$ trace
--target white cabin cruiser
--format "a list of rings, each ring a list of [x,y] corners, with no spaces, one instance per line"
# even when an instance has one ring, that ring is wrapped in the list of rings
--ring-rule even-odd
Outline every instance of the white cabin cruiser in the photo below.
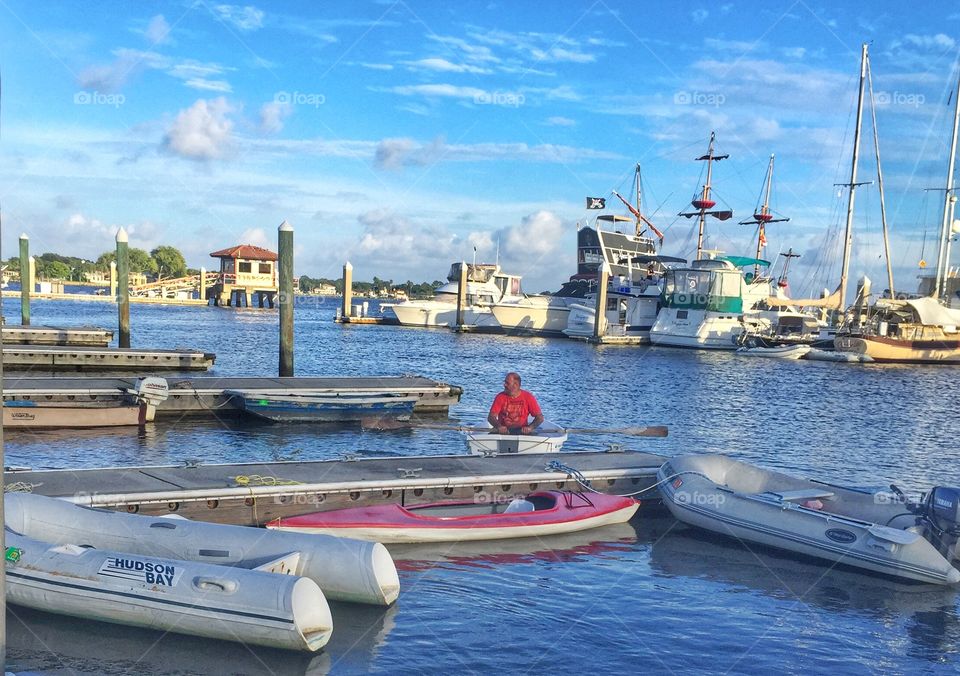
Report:
[[[936,486],[921,502],[911,502],[893,485],[893,493],[872,493],[799,478],[754,466],[718,454],[675,457],[662,466],[657,476],[664,501],[675,517],[685,523],[729,536],[891,576],[928,583],[953,584],[960,582],[960,571],[955,566],[960,523],[960,489]]]
[[[689,268],[679,268],[666,271],[660,303],[661,308],[650,332],[651,341],[656,345],[705,349],[736,350],[745,334],[808,332],[817,329],[815,319],[789,306],[772,306],[768,303],[774,295],[770,279],[743,272],[741,268],[748,266],[769,265],[768,261],[736,256],[696,259]]]
[[[464,324],[470,327],[496,329],[500,326],[490,309],[496,303],[522,300],[521,276],[504,274],[497,264],[467,264],[466,306],[464,310]],[[437,289],[433,298],[426,300],[410,300],[400,303],[383,306],[386,313],[393,312],[400,324],[406,326],[431,327],[454,327],[456,323],[458,292],[462,263],[453,263],[447,276],[448,282]]]

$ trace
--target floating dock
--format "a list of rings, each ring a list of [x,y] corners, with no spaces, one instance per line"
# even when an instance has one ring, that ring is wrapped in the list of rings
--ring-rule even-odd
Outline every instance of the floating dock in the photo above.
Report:
[[[141,373],[149,373],[161,370],[174,371],[205,371],[213,366],[216,354],[192,350],[171,350],[124,348],[69,347],[57,346],[4,346],[2,351],[4,368],[8,370],[73,371],[127,371],[134,370]]]
[[[599,491],[620,494],[636,494],[655,485],[657,471],[667,458],[642,452],[575,452],[489,456],[423,456],[316,461],[140,467],[77,470],[7,471],[4,478],[8,487],[66,499],[79,504],[151,515],[177,514],[192,519],[220,523],[259,526],[275,518],[360,505],[394,503],[407,505],[446,500],[502,501],[540,489],[578,489],[574,471]],[[641,499],[660,500],[656,489],[638,494]],[[553,462],[563,463],[560,469],[550,468]]]
[[[10,345],[16,344],[29,345],[62,346],[107,347],[113,339],[113,331],[97,327],[89,327],[85,326],[75,327],[29,326],[8,326],[2,326],[2,343]]]
[[[463,391],[461,387],[418,376],[391,376],[387,377],[178,377],[167,378],[170,396],[157,408],[157,417],[190,415],[209,416],[243,412],[243,403],[225,390],[245,390],[268,394],[300,395],[345,393],[396,394],[412,394],[419,397],[414,410],[419,413],[447,413],[450,406],[458,403]],[[128,390],[136,387],[136,378],[85,377],[81,378],[8,376],[4,378],[3,401],[121,401]]]

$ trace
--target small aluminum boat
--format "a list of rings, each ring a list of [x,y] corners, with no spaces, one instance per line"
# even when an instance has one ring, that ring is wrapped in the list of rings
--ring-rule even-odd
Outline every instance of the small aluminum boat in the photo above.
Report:
[[[396,420],[409,420],[418,399],[417,395],[389,394],[345,393],[324,395],[285,395],[252,391],[226,390],[226,394],[242,401],[244,411],[257,417],[276,422],[325,422],[336,423],[359,422],[370,423],[381,419]]]
[[[466,433],[466,440],[469,452],[475,455],[541,453],[550,453],[559,451],[567,439],[567,434],[565,429],[549,422],[544,421],[533,434],[509,434],[503,435],[490,432],[493,428],[478,431],[474,430]]]
[[[601,526],[629,521],[641,503],[631,498],[595,493],[580,493],[552,490],[535,492],[508,502],[492,502],[482,501],[433,503],[406,507],[394,504],[352,508],[280,518],[267,524],[267,528],[305,533],[334,535],[384,543],[453,542],[541,536],[580,531]]]
[[[935,487],[924,502],[908,502],[901,493],[871,493],[798,478],[750,465],[721,455],[680,456],[665,463],[657,473],[665,503],[676,518],[688,524],[733,537],[895,577],[936,584],[960,583],[960,571],[953,565],[960,528],[960,489]]]
[[[142,426],[154,420],[157,407],[168,398],[169,391],[167,380],[157,377],[147,377],[139,380],[136,386],[124,392],[124,399],[120,401],[75,400],[63,401],[54,401],[27,399],[11,399],[3,402],[2,420],[5,428],[51,429],[60,428],[89,428],[115,426]]]

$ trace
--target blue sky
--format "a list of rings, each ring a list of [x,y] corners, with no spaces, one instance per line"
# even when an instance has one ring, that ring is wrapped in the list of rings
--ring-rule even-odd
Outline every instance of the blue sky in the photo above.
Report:
[[[53,251],[90,258],[112,248],[117,227],[127,227],[134,247],[172,244],[182,250],[191,266],[213,265],[208,253],[243,241],[275,249],[277,225],[286,218],[296,229],[296,274],[338,277],[344,260],[353,261],[356,278],[436,279],[457,259],[493,259],[524,276],[528,292],[556,287],[574,271],[576,223],[589,217],[583,197],[629,191],[634,164],[643,165],[645,210],[666,234],[664,253],[689,257],[695,242],[691,221],[676,218],[697,188],[709,134],[716,130],[718,151],[732,156],[715,167],[714,185],[719,201],[735,211],[735,220],[710,225],[708,244],[731,253],[750,253],[754,230],[736,224],[754,211],[769,154],[777,154],[773,208],[792,221],[770,226],[768,259],[790,247],[803,254],[791,279],[796,294],[836,284],[844,199],[833,184],[848,181],[860,44],[869,41],[897,286],[914,290],[921,252],[932,266],[943,195],[923,189],[944,186],[952,111],[947,98],[956,83],[960,13],[939,3],[685,2],[444,3],[436,2],[266,3],[164,2],[43,3],[1,0],[0,5],[0,72],[3,78],[0,166],[4,258],[14,253],[20,232],[29,234],[33,254]],[[858,190],[853,277],[867,272],[884,288],[876,185]],[[859,180],[873,180],[876,168],[867,124]]]

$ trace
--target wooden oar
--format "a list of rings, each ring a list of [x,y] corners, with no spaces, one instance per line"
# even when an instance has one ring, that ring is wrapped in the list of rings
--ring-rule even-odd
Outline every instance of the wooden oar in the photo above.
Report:
[[[668,437],[668,426],[649,426],[647,427],[599,428],[565,428],[566,433],[581,434],[619,434],[643,437]],[[486,427],[433,423],[404,422],[384,421],[386,424],[380,429],[396,429],[404,427],[445,430],[467,432],[494,433],[491,427]]]

